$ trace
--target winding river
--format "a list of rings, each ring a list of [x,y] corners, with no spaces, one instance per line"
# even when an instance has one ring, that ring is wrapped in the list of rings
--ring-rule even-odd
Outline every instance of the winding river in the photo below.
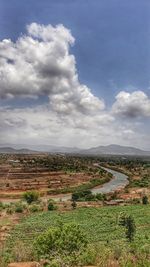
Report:
[[[113,192],[120,189],[125,187],[129,182],[128,180],[128,176],[120,172],[113,170],[109,168],[102,167],[100,167],[113,175],[113,178],[108,182],[102,185],[96,187],[92,189],[91,190],[93,194],[102,193],[102,194],[107,193]],[[53,198],[57,201],[61,199],[62,201],[66,201],[71,199],[71,194],[64,194],[59,197],[57,196]]]
[[[113,177],[109,182],[95,188],[94,188],[91,190],[93,194],[102,193],[108,193],[113,192],[119,189],[123,188],[129,183],[128,178],[128,176],[120,172],[107,168],[102,167],[100,167],[113,175]]]

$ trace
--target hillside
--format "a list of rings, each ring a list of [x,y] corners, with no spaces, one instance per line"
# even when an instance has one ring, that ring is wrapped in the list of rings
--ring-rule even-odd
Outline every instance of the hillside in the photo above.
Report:
[[[140,266],[138,267],[149,266],[149,239],[150,229],[149,225],[150,215],[150,211],[149,206],[139,205],[126,206],[95,208],[79,208],[73,211],[69,212],[60,213],[56,211],[37,213],[26,218],[19,224],[14,227],[7,240],[7,256],[11,257],[12,252],[15,244],[15,251],[19,250],[21,243],[23,248],[29,247],[31,252],[33,249],[33,243],[36,237],[41,233],[52,227],[57,226],[61,219],[62,224],[70,223],[74,223],[78,224],[87,237],[88,243],[90,244],[89,249],[91,257],[90,258],[90,263],[95,266],[104,266],[102,267],[111,266],[121,267],[129,266]],[[126,241],[124,228],[118,223],[119,217],[123,213],[130,215],[131,213],[134,218],[136,226],[136,233],[134,241],[132,245],[134,249],[131,250],[131,243]],[[114,265],[108,265],[109,260],[113,260],[117,263]],[[134,265],[132,263],[134,257]],[[93,256],[97,254],[96,258]],[[16,260],[15,256],[14,260]]]

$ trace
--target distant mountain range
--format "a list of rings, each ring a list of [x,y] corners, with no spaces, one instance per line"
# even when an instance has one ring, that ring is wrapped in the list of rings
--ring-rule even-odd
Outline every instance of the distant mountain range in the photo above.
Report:
[[[87,149],[81,149],[74,147],[61,147],[50,145],[28,145],[30,146],[24,145],[10,145],[9,143],[9,146],[0,145],[0,153],[5,153],[16,154],[14,153],[21,154],[29,154],[41,152],[56,153],[78,154],[87,155],[128,155],[133,156],[131,155],[144,156],[150,156],[150,151],[145,151],[137,148],[112,144],[107,146],[100,146]]]
[[[3,154],[1,153],[6,154],[26,154],[39,153],[36,151],[31,151],[33,150],[22,148],[24,149],[15,149],[11,147],[0,147],[0,153]]]
[[[90,155],[133,155],[146,156],[150,156],[150,151],[145,151],[137,148],[125,146],[122,146],[113,144],[111,145],[105,146],[101,146],[95,147],[81,151],[81,153],[87,154]]]

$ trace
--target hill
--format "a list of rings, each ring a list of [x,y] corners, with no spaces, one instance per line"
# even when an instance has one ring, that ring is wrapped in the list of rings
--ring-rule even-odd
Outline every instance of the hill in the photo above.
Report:
[[[100,146],[94,147],[87,149],[80,149],[76,147],[67,147],[63,146],[47,145],[13,145],[9,144],[9,146],[1,145],[0,146],[0,153],[17,154],[31,154],[41,152],[46,153],[44,152],[51,153],[73,154],[90,155],[119,155],[138,156],[150,156],[150,151],[145,151],[134,147],[115,145],[117,144],[113,144],[106,146]]]
[[[26,154],[39,153],[36,151],[31,151],[33,150],[22,148],[24,149],[15,149],[11,147],[0,147],[0,153],[3,154]]]
[[[150,156],[150,151],[146,151],[133,147],[123,146],[112,144],[111,145],[105,146],[101,146],[90,148],[91,149],[82,150],[80,153],[88,155],[128,155],[133,156],[131,155],[142,156]]]

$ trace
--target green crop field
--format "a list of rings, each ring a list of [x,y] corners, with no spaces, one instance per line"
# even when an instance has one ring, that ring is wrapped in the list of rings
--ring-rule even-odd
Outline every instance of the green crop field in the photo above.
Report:
[[[70,212],[61,212],[53,211],[37,213],[23,219],[21,223],[15,226],[5,244],[5,257],[12,260],[18,260],[19,256],[12,257],[12,251],[17,251],[17,256],[21,249],[24,253],[25,248],[32,249],[32,244],[36,237],[48,228],[56,226],[61,223],[70,223],[72,222],[78,224],[86,235],[89,242],[90,250],[95,256],[97,252],[96,261],[90,259],[90,263],[99,266],[105,267],[109,258],[117,260],[120,264],[113,266],[129,267],[133,266],[140,267],[146,267],[150,266],[150,205],[133,205],[129,206],[104,207],[100,208],[78,208]],[[125,236],[125,231],[124,227],[119,225],[119,219],[122,214],[132,215],[135,221],[136,227],[136,234],[133,242],[128,242]]]
[[[40,213],[30,216],[25,219],[18,225],[14,228],[8,241],[9,245],[13,244],[17,239],[21,239],[25,242],[29,242],[30,239],[31,243],[37,235],[45,230],[50,227],[58,224],[60,220],[65,223],[74,222],[80,225],[80,226],[86,234],[90,242],[105,241],[109,241],[121,239],[124,241],[125,237],[123,227],[118,225],[119,216],[123,213],[130,214],[134,217],[136,225],[136,234],[135,241],[145,242],[150,244],[150,206],[139,205],[133,206],[128,206],[120,207],[122,206],[115,207],[93,208],[81,208],[71,212],[61,213],[55,211],[51,212],[46,212]]]

